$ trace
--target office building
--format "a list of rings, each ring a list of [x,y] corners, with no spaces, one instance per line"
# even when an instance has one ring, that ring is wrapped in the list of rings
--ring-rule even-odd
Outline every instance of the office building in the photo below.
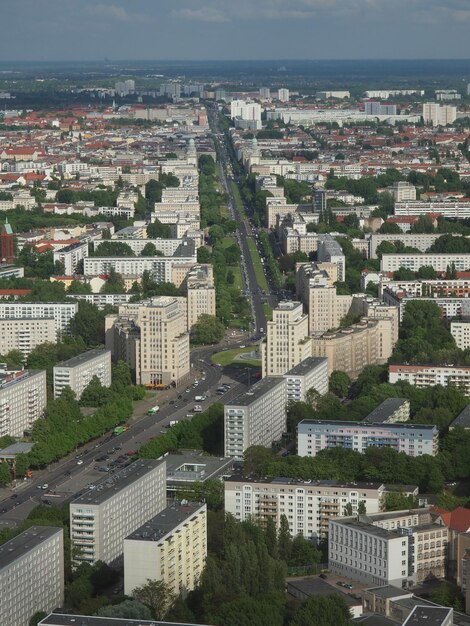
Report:
[[[445,578],[446,552],[448,541],[448,529],[434,520],[437,516],[428,509],[419,509],[330,519],[328,540],[329,548],[329,567],[336,575],[347,577],[367,585],[393,585],[399,587],[422,582],[428,578]]]
[[[173,503],[126,537],[124,541],[124,595],[132,596],[133,590],[144,585],[149,580],[163,581],[177,596],[180,592],[185,595],[197,586],[202,573],[207,555],[207,511],[205,503]]]
[[[1,591],[0,616],[0,623],[5,626],[29,626],[31,617],[39,611],[50,611],[62,605],[64,600],[64,559],[63,528],[44,526],[32,526],[9,541],[0,546],[0,587]]]
[[[106,333],[106,347],[111,350],[114,360],[124,360],[134,372],[137,384],[150,385],[180,385],[186,381],[189,375],[190,362],[186,299],[162,296],[136,303],[130,303],[120,306],[118,315],[107,316],[105,323]]]
[[[289,90],[290,89],[282,88],[278,90],[278,100],[281,102],[289,102],[290,95]]]
[[[73,276],[77,270],[78,263],[88,256],[88,243],[86,240],[85,242],[72,244],[53,252],[53,257],[54,263],[62,263],[64,268],[63,273],[67,276]]]
[[[394,365],[389,365],[389,383],[395,383],[401,381],[405,381],[412,385],[422,388],[439,385],[445,387],[452,385],[457,387],[462,390],[465,395],[470,395],[470,367],[464,366],[429,365],[425,364],[410,365],[404,364],[396,364]]]
[[[78,401],[81,397],[83,392],[95,375],[103,387],[110,387],[111,383],[111,350],[93,349],[78,355],[53,367],[54,398],[58,398],[61,394],[65,386],[68,386],[75,394]]]
[[[409,420],[410,416],[410,401],[404,398],[391,397],[386,399],[375,408],[361,423],[380,424],[391,424],[399,422],[405,422]]]
[[[58,337],[61,337],[69,332],[69,323],[78,311],[78,303],[60,302],[55,303],[39,302],[0,301],[0,319],[46,319],[44,318],[54,319]]]
[[[92,490],[88,490],[70,503],[70,528],[72,549],[76,552],[74,559],[76,565],[85,562],[92,564],[99,560],[111,565],[122,564],[125,537],[136,530],[144,523],[162,511],[166,506],[165,482],[166,476],[165,460],[137,460],[126,468],[114,474],[99,484]]]
[[[46,370],[9,370],[2,366],[0,370],[0,436],[23,437],[25,432],[29,432],[34,422],[42,416],[46,407],[47,399]]]
[[[312,356],[311,347],[311,339],[308,335],[308,317],[303,312],[302,303],[295,301],[281,301],[272,313],[272,321],[267,322],[266,340],[261,344],[262,360],[262,376],[279,376],[284,374],[307,358]]]
[[[286,382],[287,402],[292,401],[300,401],[305,402],[307,397],[307,392],[312,389],[322,396],[328,392],[328,364],[326,358],[308,357],[283,375]]]
[[[233,476],[224,481],[225,497],[225,512],[232,514],[239,522],[255,518],[264,523],[271,518],[274,522],[278,530],[281,518],[284,514],[288,521],[290,533],[294,537],[299,534],[308,539],[319,541],[327,537],[329,520],[344,515],[345,509],[357,514],[359,506],[364,507],[368,514],[380,511],[381,503],[385,495],[385,485],[378,483],[351,483],[332,481],[304,481],[287,478],[249,478],[238,476]]]
[[[5,319],[0,319],[0,354],[6,354],[12,350],[19,350],[26,358],[32,350],[43,343],[55,343],[57,339],[56,327],[53,319],[28,318],[18,319],[9,318]]]
[[[458,348],[462,350],[465,350],[470,347],[470,319],[463,319],[459,320],[452,320],[450,324],[450,331],[453,337]]]
[[[235,398],[224,407],[224,427],[225,457],[231,457],[242,458],[245,450],[249,447],[255,445],[270,447],[273,441],[279,440],[286,427],[286,382],[285,378],[266,377]]]
[[[458,272],[470,270],[470,254],[466,253],[400,253],[396,254],[384,253],[381,260],[381,272],[394,272],[401,268],[409,269],[416,273],[422,266],[430,266],[437,272],[445,273],[449,268],[453,268]]]
[[[438,451],[438,430],[436,426],[431,425],[400,423],[389,423],[355,422],[324,420],[302,420],[297,426],[297,448],[299,456],[315,457],[321,450],[339,447],[349,449],[357,452],[364,453],[368,447],[388,447],[413,457],[425,455],[435,456]]]

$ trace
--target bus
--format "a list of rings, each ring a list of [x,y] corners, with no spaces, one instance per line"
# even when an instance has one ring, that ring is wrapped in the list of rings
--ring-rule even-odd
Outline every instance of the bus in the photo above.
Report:
[[[113,436],[117,436],[128,430],[128,427],[126,426],[118,426],[114,428],[113,432]]]

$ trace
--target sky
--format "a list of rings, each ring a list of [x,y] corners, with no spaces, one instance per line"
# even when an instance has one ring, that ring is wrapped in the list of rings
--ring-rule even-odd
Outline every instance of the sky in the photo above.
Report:
[[[0,0],[0,61],[93,60],[112,59],[187,60],[336,59],[470,58],[470,0]]]

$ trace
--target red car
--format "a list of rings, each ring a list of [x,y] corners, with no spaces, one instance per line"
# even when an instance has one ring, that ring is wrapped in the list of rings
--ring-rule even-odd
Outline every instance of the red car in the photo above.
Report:
[[[133,450],[130,450],[125,453],[129,456],[132,456],[137,454],[137,451]]]

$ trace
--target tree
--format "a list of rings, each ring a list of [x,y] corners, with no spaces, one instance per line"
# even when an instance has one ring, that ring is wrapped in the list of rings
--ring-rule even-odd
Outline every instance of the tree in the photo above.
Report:
[[[286,516],[283,514],[280,518],[280,523],[278,533],[278,548],[279,558],[283,560],[287,563],[289,562],[291,557],[292,551],[292,538],[290,533],[289,524]]]
[[[400,228],[397,223],[392,222],[384,221],[382,225],[380,227],[378,231],[379,233],[384,234],[402,234],[402,232]]]
[[[157,256],[158,251],[157,250],[156,246],[152,242],[148,242],[143,248],[140,254],[141,257],[152,257]]]
[[[292,540],[292,548],[289,566],[295,567],[298,566],[305,566],[319,563],[321,558],[321,552],[313,542],[305,538],[300,533]]]
[[[100,310],[94,305],[81,299],[78,304],[78,311],[70,323],[71,334],[76,337],[80,337],[86,345],[90,347],[99,345],[104,343],[104,319],[106,314],[105,310]]]
[[[82,406],[93,407],[99,407],[104,405],[110,401],[112,395],[109,389],[103,387],[98,377],[95,374],[83,391],[80,399],[80,403]]]
[[[146,584],[133,590],[132,594],[136,600],[137,600],[150,608],[154,619],[163,620],[175,600],[175,595],[172,590],[171,587],[162,580],[153,580],[147,579]]]
[[[386,493],[385,497],[384,506],[385,511],[403,510],[415,508],[418,506],[418,499],[410,494],[411,495],[407,495],[400,491]]]
[[[354,622],[351,619],[349,608],[344,599],[338,594],[333,593],[330,595],[323,596],[315,595],[311,596],[306,602],[304,602],[296,612],[289,626],[352,626]]]
[[[88,294],[92,293],[91,286],[89,283],[86,283],[81,280],[73,280],[70,285],[68,292],[70,294]]]
[[[353,512],[352,504],[348,502],[344,507],[343,512],[343,516],[350,516],[354,513]]]
[[[147,226],[147,237],[150,239],[157,239],[159,238],[168,239],[172,238],[171,228],[168,224],[164,224],[159,220],[155,218],[155,221]]]
[[[112,267],[109,271],[108,278],[101,288],[100,293],[106,294],[125,293],[126,289],[125,288],[124,280],[120,274]]]
[[[216,317],[206,314],[202,314],[192,328],[191,337],[192,342],[199,345],[206,345],[218,343],[225,336],[225,327]]]
[[[116,240],[106,240],[98,245],[95,251],[94,256],[101,257],[131,257],[135,256],[135,255],[132,249],[129,245],[122,241]]]
[[[4,461],[0,463],[0,485],[4,486],[10,483],[12,479],[12,478],[8,464],[6,461]]]
[[[358,514],[363,515],[364,515],[367,513],[365,501],[363,500],[361,500],[358,505]]]
[[[116,605],[110,605],[100,608],[95,615],[102,617],[109,617],[125,619],[144,620],[152,620],[152,611],[144,604],[135,600],[128,599]]]
[[[29,626],[37,626],[39,622],[43,619],[48,615],[46,612],[42,611],[38,611],[31,617],[29,622]]]
[[[330,376],[329,381],[329,391],[337,396],[341,398],[345,398],[351,385],[351,381],[348,375],[344,372],[338,370],[334,370]]]
[[[421,266],[418,271],[417,273],[417,277],[423,279],[429,279],[434,280],[437,278],[437,274],[435,270],[432,266]]]

